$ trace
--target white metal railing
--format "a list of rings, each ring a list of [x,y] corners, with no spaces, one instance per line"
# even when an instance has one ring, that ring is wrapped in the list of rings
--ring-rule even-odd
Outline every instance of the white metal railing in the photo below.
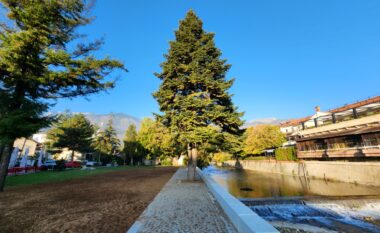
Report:
[[[372,145],[370,146],[362,145],[360,146],[350,147],[332,148],[328,148],[322,149],[324,148],[318,149],[320,148],[314,149],[299,150],[301,151],[299,152],[312,152],[327,151],[325,150],[330,151],[347,150],[352,150],[369,149],[380,149],[380,145]]]

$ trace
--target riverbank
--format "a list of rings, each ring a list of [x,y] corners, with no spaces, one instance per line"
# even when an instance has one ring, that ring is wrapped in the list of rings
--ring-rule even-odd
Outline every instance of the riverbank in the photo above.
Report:
[[[287,161],[265,160],[253,161],[255,160],[238,160],[240,161],[231,160],[223,163],[224,166],[243,168],[249,170],[273,173],[277,173],[287,175],[315,178],[327,180],[347,182],[350,183],[376,186],[380,186],[380,162],[348,162],[326,161],[309,161],[293,162]]]

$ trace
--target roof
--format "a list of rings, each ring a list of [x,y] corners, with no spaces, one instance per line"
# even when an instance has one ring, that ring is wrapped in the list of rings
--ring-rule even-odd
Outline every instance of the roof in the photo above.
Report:
[[[308,120],[312,117],[310,116],[305,117],[296,119],[292,119],[284,122],[281,122],[280,125],[281,127],[294,126],[299,125],[299,124]]]
[[[345,105],[341,107],[336,108],[331,110],[329,110],[329,112],[334,113],[340,112],[355,108],[358,108],[362,106],[374,103],[376,103],[380,102],[380,96],[376,96],[365,100],[350,104]]]
[[[353,129],[345,130],[341,132],[333,133],[328,133],[321,135],[313,136],[309,137],[305,137],[296,139],[297,142],[313,140],[318,139],[323,139],[339,137],[351,135],[356,135],[370,133],[380,132],[380,127],[378,126],[374,126],[376,127],[365,127],[357,129]]]
[[[332,109],[327,112],[334,113],[338,113],[342,112],[355,108],[359,108],[367,105],[376,104],[380,104],[380,96],[374,96],[376,97],[369,98],[365,100],[356,102],[351,104],[347,104],[343,106],[333,109]],[[311,116],[301,118],[288,120],[289,121],[281,122],[280,125],[282,127],[295,126],[307,121],[311,119],[313,117]],[[374,107],[372,106],[368,106],[368,108]]]

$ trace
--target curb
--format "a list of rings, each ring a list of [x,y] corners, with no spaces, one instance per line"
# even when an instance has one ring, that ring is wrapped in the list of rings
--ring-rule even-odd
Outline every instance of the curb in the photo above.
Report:
[[[216,199],[223,210],[236,228],[240,233],[279,233],[279,231],[266,221],[230,194],[220,186],[206,174],[205,174],[197,167],[197,172],[200,176],[210,191]]]

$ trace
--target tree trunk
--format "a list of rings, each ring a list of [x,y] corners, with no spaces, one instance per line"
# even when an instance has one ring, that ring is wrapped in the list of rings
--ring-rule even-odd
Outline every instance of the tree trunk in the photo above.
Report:
[[[193,156],[192,166],[194,177],[193,175],[193,180],[196,180],[196,174],[197,162],[198,154],[197,145],[195,144],[192,149],[192,158]]]
[[[196,180],[196,167],[197,151],[196,144],[190,144],[189,142],[188,147],[188,154],[189,160],[188,158],[187,172],[187,176],[188,180],[192,180],[192,181]]]
[[[74,152],[75,154],[74,150],[72,150],[71,161],[72,163],[74,160]]]
[[[5,180],[7,175],[8,169],[9,164],[12,151],[12,145],[1,145],[0,148],[1,163],[0,166],[0,192],[3,192],[4,190]]]

